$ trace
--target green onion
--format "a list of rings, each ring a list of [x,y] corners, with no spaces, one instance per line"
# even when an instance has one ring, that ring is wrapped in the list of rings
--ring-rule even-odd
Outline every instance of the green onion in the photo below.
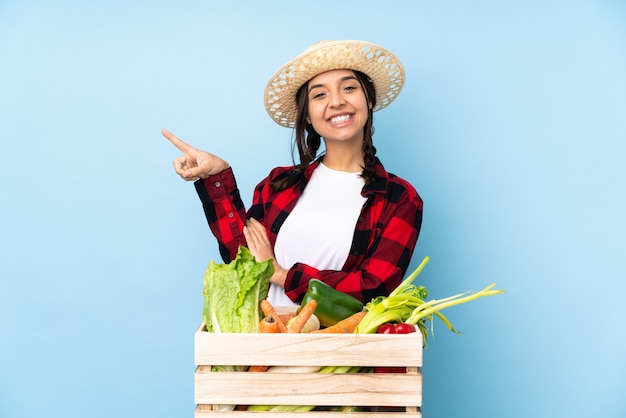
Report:
[[[436,300],[424,301],[429,294],[423,286],[416,287],[413,282],[421,272],[430,259],[427,255],[417,268],[397,287],[386,297],[382,296],[375,298],[364,307],[367,313],[356,328],[355,333],[376,333],[379,326],[385,323],[405,323],[416,325],[421,331],[425,347],[428,333],[427,321],[431,322],[431,333],[433,315],[440,319],[452,332],[457,332],[447,318],[441,314],[440,310],[465,303],[486,296],[491,296],[504,293],[504,290],[491,290],[496,284],[492,284],[479,292],[466,292],[445,298]]]

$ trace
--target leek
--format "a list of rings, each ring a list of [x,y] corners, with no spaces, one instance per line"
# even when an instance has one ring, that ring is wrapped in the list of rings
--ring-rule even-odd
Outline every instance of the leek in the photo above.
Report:
[[[429,328],[426,323],[430,321],[430,328],[432,333],[433,321],[433,316],[439,318],[450,331],[457,333],[451,323],[440,311],[447,308],[465,303],[482,297],[502,294],[506,291],[493,289],[496,284],[491,284],[481,291],[475,292],[469,291],[441,299],[427,301],[428,292],[424,286],[415,286],[413,282],[421,272],[430,259],[427,255],[417,268],[406,278],[387,296],[382,296],[372,299],[365,307],[367,313],[356,328],[354,333],[376,333],[379,326],[385,323],[404,323],[416,325],[422,334],[425,347]]]

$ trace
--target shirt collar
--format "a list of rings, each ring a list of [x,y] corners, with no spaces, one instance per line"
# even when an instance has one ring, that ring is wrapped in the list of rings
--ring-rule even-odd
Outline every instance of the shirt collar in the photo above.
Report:
[[[376,179],[370,184],[363,187],[362,194],[366,196],[371,193],[386,193],[389,180],[389,174],[385,169],[379,159],[375,156],[374,166],[376,175]],[[301,179],[301,185],[302,189],[305,187],[313,172],[316,169],[323,159],[323,155],[319,157],[305,169],[304,175]]]

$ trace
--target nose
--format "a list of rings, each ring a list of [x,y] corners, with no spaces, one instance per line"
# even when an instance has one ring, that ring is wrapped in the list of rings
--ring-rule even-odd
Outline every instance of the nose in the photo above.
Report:
[[[345,99],[341,93],[342,92],[336,91],[332,93],[330,93],[330,98],[329,103],[331,107],[340,107],[344,105],[345,103]]]

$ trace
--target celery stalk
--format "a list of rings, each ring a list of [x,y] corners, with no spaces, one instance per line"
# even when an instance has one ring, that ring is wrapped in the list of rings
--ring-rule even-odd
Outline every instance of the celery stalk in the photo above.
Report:
[[[315,406],[301,405],[277,405],[268,410],[271,412],[308,412],[315,408]]]
[[[389,296],[393,296],[405,290],[415,279],[422,271],[429,260],[429,256],[425,256],[425,257],[420,264],[408,277],[403,280],[401,284],[392,291]]]
[[[444,299],[431,301],[423,304],[428,306],[423,309],[417,308],[411,316],[405,320],[406,323],[415,324],[421,319],[446,308],[462,304],[480,298],[480,297],[491,296],[504,293],[504,290],[491,290],[496,284],[492,284],[480,291],[467,295],[468,292]],[[453,331],[454,331],[451,324],[447,321],[448,328]]]
[[[380,325],[390,322],[401,323],[407,323],[417,325],[422,334],[425,347],[428,331],[426,321],[431,321],[431,333],[433,315],[440,319],[450,331],[457,333],[451,323],[440,311],[443,309],[465,303],[484,296],[490,296],[504,293],[504,290],[492,290],[495,284],[491,285],[479,292],[468,294],[469,292],[462,293],[441,299],[425,301],[428,293],[423,286],[416,287],[413,282],[430,260],[427,255],[415,270],[406,278],[386,297],[382,296],[375,298],[365,306],[367,313],[356,328],[355,333],[375,333]]]

